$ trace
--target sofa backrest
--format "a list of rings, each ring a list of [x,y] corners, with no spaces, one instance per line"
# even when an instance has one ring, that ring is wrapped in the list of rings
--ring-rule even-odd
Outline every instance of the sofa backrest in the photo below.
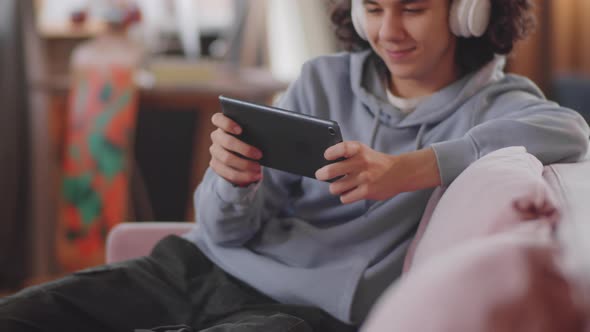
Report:
[[[563,253],[561,261],[562,269],[578,290],[575,294],[584,302],[590,316],[590,243],[588,239],[590,235],[590,159],[580,163],[572,164],[556,164],[545,166],[543,176],[547,182],[553,189],[562,207],[563,218],[559,228],[560,243]]]

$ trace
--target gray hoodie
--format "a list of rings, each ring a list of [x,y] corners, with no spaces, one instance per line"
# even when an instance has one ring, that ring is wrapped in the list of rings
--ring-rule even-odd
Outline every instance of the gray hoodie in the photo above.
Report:
[[[265,167],[263,182],[246,188],[236,188],[209,169],[195,193],[197,226],[184,237],[192,241],[213,261],[226,271],[280,302],[318,306],[342,321],[360,323],[381,292],[399,277],[407,248],[413,236],[432,189],[403,193],[382,202],[362,201],[347,205],[340,204],[339,197],[330,194],[327,183],[271,169]],[[544,163],[576,161],[587,153],[590,130],[578,113],[547,101],[533,83],[523,77],[503,74],[504,59],[499,57],[476,72],[467,75],[423,101],[412,113],[405,115],[387,101],[382,75],[378,73],[375,56],[369,52],[339,54],[317,58],[304,65],[299,79],[292,84],[279,103],[279,107],[337,121],[340,125],[344,139],[359,141],[378,151],[390,154],[399,154],[431,146],[435,151],[443,185],[448,185],[471,163],[486,154],[503,147],[521,145]]]

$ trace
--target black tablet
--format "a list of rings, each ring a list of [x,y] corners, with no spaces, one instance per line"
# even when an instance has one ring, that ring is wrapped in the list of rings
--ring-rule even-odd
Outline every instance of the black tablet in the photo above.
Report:
[[[264,156],[260,161],[261,165],[308,177],[315,178],[315,172],[322,167],[336,161],[329,161],[324,158],[324,153],[327,148],[342,141],[340,129],[337,122],[277,108],[221,96],[219,97],[223,114],[232,119],[242,127],[242,134],[236,136],[241,140],[261,150]]]

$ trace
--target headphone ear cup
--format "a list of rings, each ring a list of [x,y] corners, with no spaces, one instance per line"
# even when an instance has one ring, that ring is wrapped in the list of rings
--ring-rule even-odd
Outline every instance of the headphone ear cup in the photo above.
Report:
[[[458,13],[458,8],[460,4],[461,0],[453,0],[452,3],[449,15],[449,25],[452,33],[456,36],[461,36],[461,30],[459,18]]]
[[[469,5],[470,0],[453,0],[449,18],[450,21],[449,24],[454,35],[467,38],[470,37],[468,27],[467,21],[468,12],[467,8]]]
[[[362,0],[351,0],[351,17],[354,28],[357,33],[362,39],[367,40],[367,36],[365,28],[366,24],[366,20]]]
[[[470,9],[469,15],[467,16],[468,20],[467,24],[469,28],[470,33],[475,37],[481,37],[485,32],[489,24],[491,13],[491,5],[490,0],[475,0],[473,4]]]
[[[490,0],[453,0],[449,17],[449,23],[451,30],[456,36],[466,38],[475,37],[479,37],[483,35],[487,29],[489,23],[491,11],[491,5]]]

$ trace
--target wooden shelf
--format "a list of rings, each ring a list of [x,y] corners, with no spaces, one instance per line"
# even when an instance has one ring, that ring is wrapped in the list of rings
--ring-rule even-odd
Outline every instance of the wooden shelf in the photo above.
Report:
[[[41,38],[48,39],[85,39],[93,37],[105,31],[106,26],[103,22],[97,21],[89,21],[83,24],[77,25],[67,22],[62,23],[64,24],[39,24],[38,28]]]

